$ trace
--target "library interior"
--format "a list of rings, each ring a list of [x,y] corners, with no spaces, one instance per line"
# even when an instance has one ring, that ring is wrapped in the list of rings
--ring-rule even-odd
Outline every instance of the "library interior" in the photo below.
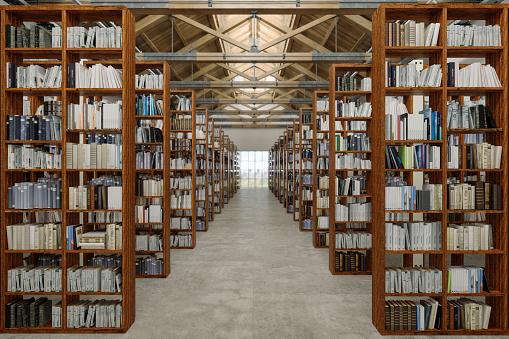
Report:
[[[509,156],[509,97],[509,0],[402,0],[396,1],[374,0],[0,0],[0,339],[39,338],[159,338],[377,338],[403,336],[509,338]]]

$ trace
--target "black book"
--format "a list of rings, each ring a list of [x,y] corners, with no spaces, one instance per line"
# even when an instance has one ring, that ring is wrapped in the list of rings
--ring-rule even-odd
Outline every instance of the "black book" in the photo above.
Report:
[[[486,106],[484,111],[485,111],[486,124],[487,128],[497,128],[497,125],[495,120],[493,116],[489,106]]]
[[[486,124],[485,107],[484,105],[478,105],[479,109],[479,128],[484,129],[486,128],[487,124]]]
[[[11,46],[11,37],[13,30],[14,27],[10,25],[6,25],[5,28],[5,32],[6,46],[4,47],[9,48],[14,46]],[[15,33],[15,30],[14,31]]]
[[[67,83],[67,87],[70,88],[75,88],[75,65],[74,63],[70,63],[68,66]]]
[[[441,328],[442,314],[442,305],[440,304],[438,304],[436,316],[434,327],[435,329],[439,329]]]

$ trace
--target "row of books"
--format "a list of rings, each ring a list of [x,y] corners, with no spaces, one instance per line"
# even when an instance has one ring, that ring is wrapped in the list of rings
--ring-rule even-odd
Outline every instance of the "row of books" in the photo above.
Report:
[[[316,161],[316,169],[321,170],[325,169],[325,170],[329,169],[329,158],[327,157],[318,157]],[[329,154],[325,154],[323,155],[327,155]]]
[[[57,223],[37,224],[39,223],[24,223],[20,224],[6,225],[7,241],[7,248],[10,250],[29,250],[52,249],[61,249],[62,239],[62,231],[61,224]]]
[[[348,252],[340,251],[335,251],[335,271],[338,272],[362,271],[366,271],[366,257],[365,253],[360,252],[356,251],[346,251]]]
[[[470,64],[460,69],[458,62],[447,62],[447,87],[501,87],[501,83],[495,70],[490,64],[483,65],[479,62]]]
[[[335,247],[338,249],[367,248],[372,248],[372,234],[365,232],[354,231],[356,232],[351,231],[349,232],[336,232],[335,237]]]
[[[51,146],[35,147],[31,147],[28,145],[7,145],[7,169],[61,169],[62,161],[61,148]]]
[[[54,115],[40,116],[7,115],[6,140],[23,140],[58,141],[62,139],[62,118]]]
[[[158,100],[154,94],[149,94],[147,95],[143,94],[141,95],[137,95],[136,100],[136,116],[152,116],[163,115],[163,100]],[[138,75],[135,76],[138,77]]]
[[[178,114],[180,115],[173,116],[171,120],[171,129],[174,130],[185,130],[189,131],[193,129],[193,125],[192,116],[190,115],[182,115]]]
[[[465,145],[466,167],[468,169],[500,169],[502,150],[502,146],[497,146],[486,143],[480,143],[476,144],[469,144]],[[447,148],[448,164],[447,169],[458,169],[462,167],[462,159],[463,155],[461,146],[448,146]]]
[[[135,206],[135,223],[163,223],[163,211],[161,205],[150,204],[152,205],[139,205]]]
[[[490,292],[490,290],[484,269],[480,267],[463,265],[461,266],[449,266],[447,269],[447,293],[475,293]]]
[[[351,73],[348,73],[342,76],[336,76],[335,83],[335,90],[338,91],[356,91],[357,87],[357,82],[356,75],[355,73],[349,74]]]
[[[93,223],[113,223],[122,222],[122,213],[120,212],[87,212],[88,222]]]
[[[385,300],[385,328],[392,331],[397,330],[406,331],[404,330],[420,331],[424,330],[441,329],[442,325],[442,307],[439,302],[431,298],[427,298],[419,301],[413,300]]]
[[[325,112],[329,110],[329,98],[317,98],[316,103],[316,111],[319,112]],[[308,123],[312,123],[311,119]],[[305,123],[304,121],[303,123]]]
[[[192,246],[192,234],[176,234],[174,235],[170,235],[170,239],[171,247],[188,247]]]
[[[318,188],[321,189],[328,189],[329,187],[329,176],[325,175],[320,176],[319,174],[318,179]]]
[[[438,146],[434,146],[426,144],[413,144],[415,145],[387,146],[385,148],[385,159],[386,169],[440,169],[440,158],[441,148]]]
[[[110,267],[107,268],[103,266],[83,266],[75,265],[67,268],[67,291],[74,292],[105,292],[114,293],[122,291],[122,267],[118,266]]]
[[[67,48],[122,48],[122,27],[118,26],[112,27],[102,27],[94,26],[87,28],[80,26],[74,26],[72,27],[67,27]]]
[[[348,203],[348,201],[346,205],[340,204],[335,204],[335,221],[371,221],[371,211],[372,209],[371,202],[353,203]]]
[[[492,307],[485,303],[467,298],[459,298],[461,299],[449,300],[447,302],[447,307],[448,325],[449,329],[456,329],[479,330],[488,329]]]
[[[366,133],[349,133],[345,136],[342,134],[335,134],[335,151],[371,151],[371,144],[370,137],[367,136]]]
[[[428,221],[399,222],[393,223],[387,222],[385,225],[385,249],[389,251],[400,251],[404,250],[419,251],[438,251],[442,250],[442,225],[441,221],[428,220]]]
[[[111,186],[89,185],[82,185],[84,186],[69,187],[69,197],[68,208],[72,210],[103,209],[118,210],[122,210],[122,186]]]
[[[151,178],[146,175],[144,176],[140,176],[136,178],[136,182],[135,193],[138,196],[163,196],[164,190],[164,181],[162,177],[158,176]]]
[[[192,207],[192,192],[190,191],[172,191],[170,195],[170,208],[175,209],[191,209]]]
[[[170,159],[170,169],[175,170],[180,170],[184,169],[187,170],[192,170],[192,158],[189,156],[184,156],[186,157],[182,157],[174,158]]]
[[[440,87],[442,82],[442,70],[440,65],[435,64],[421,70],[418,70],[416,64],[402,65],[395,65],[388,61],[385,61],[385,87]]]
[[[61,66],[53,66],[46,68],[35,64],[24,66],[17,66],[12,63],[8,62],[6,64],[7,84],[7,88],[62,88],[62,73]]]
[[[119,222],[115,224],[108,224],[105,231],[91,231],[84,233],[81,237],[80,242],[77,243],[77,247],[83,249],[122,250],[122,226]]]
[[[163,169],[164,155],[162,151],[153,151],[155,152],[147,151],[136,151],[135,157],[136,169]]]
[[[159,275],[164,273],[164,262],[162,258],[158,258],[154,255],[149,255],[151,256],[137,257],[135,261],[135,275]]]
[[[89,98],[86,98],[83,104],[69,104],[67,114],[67,129],[122,129],[122,100],[111,102],[107,100],[95,101]]]
[[[58,209],[62,208],[61,194],[62,180],[61,178],[40,178],[35,182],[24,182],[16,183],[12,186],[8,188],[8,209],[21,209],[25,210],[32,209]]]
[[[442,114],[429,108],[419,111],[418,114],[409,114],[405,105],[405,104],[395,100],[386,101],[385,118],[385,140],[442,140]]]
[[[490,25],[486,26],[476,25],[458,25],[452,24],[447,26],[447,46],[501,46],[501,31],[499,25]]]
[[[325,140],[317,140],[316,145],[316,155],[319,156],[325,156],[329,154],[329,142]],[[318,159],[317,161],[319,161]]]
[[[96,143],[84,144],[66,143],[66,165],[67,169],[122,169],[122,149],[121,140],[118,140],[115,136],[110,139],[108,143]]]
[[[5,328],[38,327],[43,326],[52,320],[52,301],[45,297],[39,297],[37,300],[33,297],[27,299],[19,298],[9,302],[6,304],[5,315]]]
[[[421,190],[414,186],[385,187],[385,196],[386,210],[440,210],[442,205],[442,184],[427,184],[423,185]]]
[[[503,203],[502,186],[498,184],[494,184],[480,181],[475,181],[477,182],[448,184],[448,208],[462,210],[462,209],[499,210],[503,210]]]
[[[161,129],[160,128],[152,127],[147,128],[143,127],[136,127],[135,130],[135,143],[163,143],[163,133]]]
[[[122,75],[120,71],[111,66],[105,66],[101,64],[95,64],[87,67],[79,63],[68,63],[67,84],[67,88],[122,88]]]
[[[61,47],[60,39],[55,39],[61,35],[61,28],[53,27],[51,33],[42,26],[35,24],[28,28],[23,24],[19,28],[11,25],[5,25],[5,42],[6,48],[44,48]]]
[[[176,133],[176,135],[175,136],[172,132],[172,138],[170,142],[170,150],[187,151],[185,150],[189,151],[192,150],[192,134],[190,133]]]
[[[476,129],[497,128],[496,122],[492,114],[490,107],[478,101],[469,101],[463,105],[460,105],[458,101],[449,101],[447,105],[447,125],[449,129]]]
[[[343,102],[342,100],[335,100],[335,117],[371,117],[372,111],[372,107],[371,102],[366,102],[359,105],[354,101]],[[335,129],[338,130],[338,128]]]
[[[338,177],[335,178],[335,185],[336,195],[359,195],[366,191],[366,175],[365,174],[361,175],[356,175],[348,177],[344,179],[341,179]]]
[[[315,194],[315,196],[314,200],[316,208],[321,209],[328,209],[329,207],[329,196],[328,191],[322,190],[317,190]]]
[[[385,27],[385,46],[407,46],[411,47],[416,46],[437,46],[440,28],[440,23],[430,23],[426,28],[424,22],[417,22],[414,20],[399,21],[401,22],[394,22],[392,23],[386,22]]]
[[[135,88],[138,89],[163,89],[164,83],[164,78],[162,73],[160,74],[136,74],[135,77]],[[162,99],[161,102],[162,104]]]
[[[302,137],[304,140],[309,139],[313,139],[313,133],[312,126],[301,126],[301,129]]]
[[[468,223],[459,225],[455,224],[448,224],[447,231],[447,251],[485,251],[494,249],[493,234],[492,224],[482,223]]]
[[[328,247],[329,245],[329,232],[317,232],[316,235],[316,242],[317,246]],[[325,218],[328,219],[328,217]],[[321,228],[324,229],[326,228]]]
[[[192,110],[192,98],[187,98],[183,96],[174,96],[178,99],[176,107],[174,107],[174,103],[173,100],[171,104],[172,108],[170,109],[175,110]],[[188,129],[186,128],[180,128],[183,129]],[[190,115],[189,118],[191,118]]]
[[[102,299],[100,300],[79,300],[73,301],[67,305],[67,328],[93,328],[91,327],[103,328],[114,327],[118,328],[122,327],[122,300],[108,300]]]
[[[192,223],[191,218],[185,217],[173,217],[171,218],[170,219],[170,229],[183,229],[181,230],[187,229],[191,230],[192,228]]]
[[[163,251],[163,242],[162,235],[158,234],[136,234],[135,239],[135,250],[138,251],[157,251],[155,252]]]
[[[336,154],[335,164],[335,168],[338,169],[366,170],[371,169],[371,160],[367,159],[363,159],[361,154]]]
[[[43,104],[38,106],[35,112],[35,115],[53,115],[62,116],[62,102],[53,99],[53,97],[46,97]],[[23,115],[27,116],[32,114],[31,101],[27,99],[23,99]]]
[[[7,292],[62,292],[62,266],[39,266],[29,265],[27,266],[20,266],[7,270]]]
[[[423,267],[416,266],[412,267],[385,267],[385,292],[388,293],[442,293],[443,290],[442,285],[442,271],[434,267]]]
[[[372,80],[370,77],[366,77],[362,79],[361,80],[360,87],[360,91],[371,91],[372,89]]]

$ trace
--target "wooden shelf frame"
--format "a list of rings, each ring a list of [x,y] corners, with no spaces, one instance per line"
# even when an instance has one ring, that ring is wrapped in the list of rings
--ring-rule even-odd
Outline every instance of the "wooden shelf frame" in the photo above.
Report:
[[[346,127],[346,123],[350,120],[347,118],[335,118],[336,107],[335,100],[342,100],[347,103],[347,98],[354,96],[363,96],[366,102],[373,102],[373,91],[353,91],[344,92],[336,90],[336,78],[347,72],[358,72],[364,77],[372,77],[372,64],[333,64],[329,70],[329,93],[334,93],[334,95],[330,95],[329,110],[329,216],[329,271],[334,275],[370,275],[372,270],[371,261],[371,250],[361,249],[337,249],[335,241],[337,231],[348,231],[349,229],[345,227],[338,227],[339,221],[335,221],[335,206],[336,202],[340,202],[345,203],[348,196],[336,195],[335,179],[337,175],[344,179],[353,175],[361,173],[365,173],[367,182],[366,193],[357,197],[366,197],[370,198],[377,193],[374,184],[374,175],[370,171],[337,169],[335,161],[337,154],[346,152],[336,151],[336,134],[340,134],[346,137],[350,132]],[[335,255],[336,251],[349,251],[361,251],[365,253],[365,263],[366,271],[353,271],[339,272],[335,270]],[[365,133],[370,139],[372,144],[378,142],[380,138],[373,124],[373,120],[370,118],[365,119],[367,127],[366,131],[359,131],[355,133]],[[336,121],[340,121],[344,130],[335,130]],[[366,223],[366,232],[372,233],[372,223]],[[372,153],[371,152],[357,152],[367,154],[368,159],[372,159]],[[353,118],[349,121],[360,121],[363,119]]]
[[[172,249],[194,249],[196,246],[196,191],[196,116],[196,95],[194,91],[182,90],[169,90],[170,100],[174,102],[173,96],[182,96],[188,99],[191,99],[191,110],[184,110],[170,109],[169,115],[171,122],[176,116],[182,115],[189,116],[192,123],[192,126],[190,130],[183,130],[176,129],[172,126],[171,132],[177,140],[177,133],[191,133],[191,149],[184,151],[185,155],[191,155],[192,161],[191,169],[170,169],[170,176],[173,177],[179,174],[187,175],[191,175],[192,185],[191,190],[192,198],[191,209],[170,208],[171,216],[177,216],[177,213],[182,212],[182,215],[178,215],[178,217],[185,217],[184,211],[189,210],[191,211],[191,215],[186,216],[191,218],[191,230],[175,229],[170,229],[170,234],[177,236],[181,233],[190,233],[192,237],[191,246],[171,246]],[[169,149],[166,151],[170,154],[170,158],[176,157],[181,150],[173,150]]]
[[[317,131],[317,121],[320,117],[329,115],[329,112],[322,111],[318,111],[317,106],[317,101],[320,99],[325,99],[330,100],[329,91],[314,91],[313,96],[313,112],[312,110],[313,118],[313,168],[312,172],[313,180],[313,208],[313,248],[328,248],[328,245],[319,245],[318,238],[319,234],[326,234],[326,238],[329,233],[329,229],[318,229],[318,216],[329,216],[329,208],[318,208],[316,193],[319,189],[318,181],[318,177],[329,176],[329,169],[317,169],[318,160],[321,156],[318,155],[318,140],[328,142],[329,126],[327,126],[327,130]],[[323,139],[318,137],[319,133],[324,135]],[[324,159],[328,159],[328,156],[324,156]],[[329,246],[330,244],[330,238],[329,240]]]
[[[149,115],[146,120],[151,121],[154,127],[156,120],[162,120],[163,124],[163,138],[162,149],[164,154],[170,147],[171,124],[169,115],[170,109],[170,80],[171,68],[167,61],[136,61],[135,66],[137,74],[138,73],[148,69],[158,69],[163,75],[163,89],[136,89],[137,94],[153,95],[163,100],[163,114],[160,119],[154,119]],[[171,215],[170,208],[170,195],[163,195],[161,198],[163,201],[162,207],[163,211],[163,228],[162,232],[163,240],[163,251],[160,252],[163,260],[163,273],[157,275],[137,274],[136,278],[167,278],[171,272],[170,251],[171,244],[170,239],[170,219]],[[152,179],[156,175],[162,176],[163,182],[164,192],[170,192],[170,156],[163,156],[163,167],[161,172],[141,173],[136,171],[135,178],[142,174],[149,174]],[[160,233],[159,229],[153,230],[151,226],[148,230],[149,234],[156,233]],[[140,116],[136,115],[136,123],[143,121],[144,116]],[[135,228],[135,235],[141,229]],[[152,152],[155,149],[151,148]]]
[[[434,5],[394,4],[382,4],[373,16],[373,55],[374,77],[379,80],[372,82],[376,99],[373,106],[373,123],[378,130],[378,135],[384,135],[384,101],[386,95],[403,95],[408,108],[412,109],[412,95],[427,93],[430,98],[430,107],[442,113],[441,169],[428,173],[432,183],[443,184],[443,205],[441,210],[431,212],[430,219],[442,221],[442,251],[423,251],[428,257],[429,264],[443,271],[442,286],[447,286],[447,277],[448,257],[452,265],[463,265],[467,253],[447,251],[447,213],[457,213],[447,209],[447,177],[469,170],[447,170],[447,135],[452,134],[463,134],[471,131],[447,129],[447,101],[450,97],[462,100],[464,95],[477,96],[486,96],[486,104],[489,105],[499,128],[488,131],[473,131],[486,134],[487,142],[508,148],[508,67],[508,4],[460,4],[443,3]],[[496,213],[486,213],[486,222],[495,225],[493,232],[496,254],[485,254],[486,274],[492,290],[499,291],[491,295],[485,295],[485,302],[492,306],[489,329],[485,330],[456,330],[448,328],[446,301],[450,298],[459,294],[445,293],[432,297],[442,305],[442,327],[438,330],[416,331],[391,331],[385,329],[384,309],[385,299],[390,295],[385,293],[385,278],[386,254],[401,253],[403,266],[413,266],[413,253],[409,251],[385,251],[385,198],[383,194],[373,195],[373,247],[372,322],[382,335],[472,335],[509,334],[508,319],[508,214],[508,162],[507,157],[502,157],[501,171],[493,172],[486,171],[486,181],[501,184],[503,192],[503,210]],[[409,56],[416,58],[429,58],[429,63],[440,64],[445,70],[448,58],[459,57],[469,58],[482,57],[494,67],[502,84],[501,88],[481,88],[477,89],[440,87],[431,89],[384,88],[385,79],[384,61],[388,58],[403,58]],[[385,23],[394,20],[410,20],[440,22],[440,33],[437,47],[385,47]],[[500,24],[501,30],[502,47],[447,47],[446,25],[453,20],[485,20],[486,25]],[[383,156],[375,156],[373,160],[373,170],[379,173],[385,169],[385,160]],[[382,155],[388,141],[372,144],[374,153]],[[376,186],[380,191],[384,189],[385,184],[383,176],[376,176]],[[404,172],[412,186],[412,173],[419,170],[409,170]],[[442,87],[447,83],[447,72],[443,72]],[[462,220],[450,223],[463,223],[463,213],[467,210],[459,210]],[[410,211],[412,220],[414,211]],[[419,293],[411,296],[420,297]]]
[[[294,182],[293,178],[294,172],[294,163],[295,165],[294,156],[294,129],[293,125],[286,127],[286,132],[285,153],[285,161],[286,165],[285,178],[285,193],[286,209],[287,213],[293,213],[295,197],[294,188]],[[292,206],[292,210],[290,210],[290,206]],[[292,158],[292,161],[289,159]]]
[[[199,217],[196,210],[196,221],[200,220],[205,222],[205,230],[196,230],[202,233],[208,231],[209,217],[209,206],[208,202],[209,192],[209,183],[208,179],[209,169],[208,171],[209,164],[208,141],[209,116],[207,108],[196,108],[196,129],[198,130],[199,126],[204,127],[205,135],[205,140],[201,140],[196,137],[195,151],[198,145],[205,145],[205,154],[200,157],[197,153],[195,158],[200,159],[205,161],[205,168],[201,169],[196,168],[195,173],[195,178],[199,175],[205,176],[205,202],[200,202],[196,201],[194,207],[197,211],[199,205],[203,205],[204,209],[205,215],[204,217]],[[205,116],[205,123],[198,123],[198,116]],[[195,186],[198,187],[198,186],[195,182]]]
[[[213,140],[214,144],[213,149],[214,174],[213,177],[214,183],[213,187],[214,197],[214,214],[221,214],[222,210],[224,206],[223,201],[222,187],[223,183],[223,174],[222,167],[223,169],[222,154],[222,136],[223,132],[221,126],[214,126],[214,133]]]
[[[206,176],[207,180],[207,191],[208,223],[213,222],[214,220],[214,163],[215,165],[214,158],[214,118],[208,118],[207,125],[207,172]],[[207,227],[208,230],[208,224]]]
[[[79,184],[76,176],[78,172],[67,171],[65,155],[66,142],[76,142],[79,134],[67,130],[67,105],[78,99],[80,95],[94,95],[99,96],[113,93],[123,98],[123,108],[122,130],[123,147],[122,158],[123,168],[121,172],[123,180],[122,214],[122,250],[108,251],[122,254],[123,273],[122,278],[122,292],[115,294],[122,299],[122,328],[90,328],[76,329],[67,327],[67,311],[62,311],[62,328],[54,328],[49,324],[35,328],[5,328],[6,322],[2,315],[0,322],[0,331],[7,333],[124,333],[133,325],[135,318],[134,222],[134,210],[128,207],[134,205],[134,133],[134,101],[128,99],[134,97],[135,52],[134,39],[135,20],[126,7],[116,6],[59,6],[0,6],[1,20],[1,57],[0,74],[3,81],[6,75],[5,64],[9,61],[22,66],[23,60],[48,51],[48,57],[59,59],[55,64],[62,65],[62,88],[37,90],[13,89],[5,89],[5,81],[1,82],[1,102],[5,103],[1,121],[2,133],[6,130],[6,114],[18,114],[21,110],[22,95],[28,95],[33,106],[39,105],[44,95],[55,95],[62,103],[62,168],[57,174],[62,180],[62,249],[43,251],[29,250],[21,252],[15,251],[8,251],[5,234],[7,225],[22,222],[23,211],[6,214],[7,206],[6,199],[2,199],[1,214],[1,296],[1,314],[4,315],[5,305],[20,295],[7,293],[7,270],[22,264],[23,254],[35,256],[41,253],[62,254],[62,281],[63,291],[56,294],[61,296],[62,309],[66,310],[68,304],[91,293],[72,293],[66,291],[66,268],[78,263],[81,255],[85,260],[97,253],[109,253],[103,250],[74,251],[66,250],[65,236],[66,226],[79,223],[78,213],[66,213],[68,208],[68,187]],[[67,64],[80,60],[86,54],[88,58],[103,59],[120,58],[123,77],[122,89],[88,89],[83,91],[67,88]],[[82,49],[78,52],[66,46],[67,36],[67,27],[79,25],[84,21],[101,21],[104,16],[122,27],[123,48],[107,49]],[[5,24],[19,26],[24,22],[59,22],[62,27],[62,47],[47,49],[5,48]],[[23,177],[15,172],[8,172],[1,170],[2,196],[7,197],[7,190],[13,183],[23,181]],[[2,155],[2,166],[6,166],[6,134],[1,133]],[[31,181],[37,179],[36,171],[27,170]],[[84,228],[88,227],[85,219]],[[48,64],[42,61],[41,65]],[[84,172],[85,178],[89,175]]]
[[[293,209],[293,220],[297,222],[299,221],[300,201],[300,189],[299,185],[300,161],[301,154],[300,153],[300,128],[299,119],[295,118],[293,121],[294,141],[293,148],[293,171],[292,175],[293,179],[293,194],[294,198]]]
[[[309,127],[314,136],[315,131],[313,127],[313,108],[299,108],[299,159],[299,193],[299,230],[303,232],[313,232],[313,228],[309,229],[304,229],[302,226],[304,220],[311,220],[313,225],[315,222],[313,212],[313,205],[312,200],[304,200],[302,194],[304,187],[312,187],[303,185],[303,177],[308,174],[313,175],[313,168],[304,169],[304,163],[309,164],[309,161],[314,168],[314,160],[313,162],[315,151],[313,141],[308,139],[304,139],[304,129]],[[305,150],[311,150],[313,155],[311,159],[307,158],[304,161],[303,154]],[[307,117],[311,118],[311,123],[303,123],[303,121],[308,121]],[[304,210],[309,210],[310,215],[304,214]],[[306,115],[306,119],[302,118]],[[315,182],[313,178],[311,182]],[[312,198],[314,197],[314,192]]]

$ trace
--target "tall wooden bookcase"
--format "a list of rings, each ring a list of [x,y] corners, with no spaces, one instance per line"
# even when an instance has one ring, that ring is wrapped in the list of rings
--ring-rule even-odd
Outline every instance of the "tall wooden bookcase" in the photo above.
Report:
[[[197,182],[195,183],[197,194],[199,190],[204,190],[205,193],[203,199],[196,198],[196,203],[194,206],[196,210],[196,222],[204,225],[199,230],[197,226],[197,231],[201,231],[204,232],[208,230],[209,213],[208,206],[208,169],[209,163],[207,142],[208,134],[208,109],[204,108],[200,108],[196,110],[196,135],[200,130],[203,134],[203,138],[196,137],[196,147],[195,145],[196,159],[195,175]],[[198,182],[198,177],[202,176],[205,180]]]
[[[313,159],[314,155],[313,136],[314,131],[313,126],[313,108],[301,108],[299,113],[300,129],[300,143],[299,186],[299,199],[300,203],[299,208],[299,227],[300,231],[305,231],[312,232],[314,220],[313,215],[313,199],[314,195],[313,186],[314,179],[313,174],[314,163]]]
[[[381,5],[373,16],[373,57],[374,77],[373,86],[375,99],[372,123],[378,136],[384,135],[384,101],[386,96],[401,96],[411,114],[414,95],[429,96],[429,106],[442,114],[442,140],[393,140],[373,143],[373,152],[380,155],[373,158],[373,170],[381,174],[384,170],[384,148],[389,145],[401,145],[427,142],[440,147],[441,168],[433,170],[396,170],[412,186],[415,173],[427,174],[431,184],[441,184],[443,188],[442,209],[429,211],[403,211],[385,210],[385,194],[374,194],[373,199],[373,284],[372,319],[375,326],[381,334],[402,335],[420,334],[425,335],[471,335],[508,334],[508,214],[508,161],[507,156],[502,155],[501,170],[467,169],[465,152],[460,169],[447,169],[447,139],[449,135],[457,135],[462,139],[465,134],[485,134],[488,143],[503,146],[503,155],[507,152],[509,139],[508,130],[508,9],[506,5],[490,4],[450,4],[442,3],[437,5]],[[424,220],[441,220],[442,240],[441,251],[385,251],[385,214],[389,213],[407,213],[412,221],[424,214]],[[421,331],[397,331],[387,330],[385,324],[385,301],[394,297],[401,299],[412,297],[431,297],[442,305],[441,328]],[[437,294],[392,294],[385,291],[385,269],[388,260],[398,256],[404,266],[413,266],[418,255],[423,255],[425,265],[433,266],[442,271],[442,284],[444,292]],[[464,183],[463,174],[479,177],[484,171],[486,182],[501,184],[503,192],[503,210],[462,210],[448,209],[447,178],[458,176]],[[388,58],[399,60],[406,58],[429,58],[429,64],[440,64],[443,70],[441,87],[428,88],[385,87],[385,62]],[[472,215],[485,215],[485,222],[492,225],[494,250],[482,251],[447,251],[447,228],[450,220],[459,220],[450,223],[465,223],[466,212]],[[497,88],[447,87],[447,58],[485,58],[485,63],[493,65],[503,87]],[[456,20],[484,20],[487,25],[498,24],[501,28],[502,47],[447,47],[446,27],[448,23]],[[462,105],[466,96],[477,97],[484,96],[497,124],[498,129],[447,129],[447,100],[458,99]],[[385,47],[386,24],[395,20],[413,20],[441,24],[437,47]],[[452,329],[449,325],[447,301],[455,297],[479,297],[492,307],[489,328],[484,330]],[[469,262],[476,255],[484,258],[485,272],[492,293],[447,293],[447,268],[451,265],[462,265]],[[383,176],[376,175],[375,182],[377,188],[381,193],[385,184]],[[386,173],[395,171],[385,169]]]
[[[148,96],[152,95],[157,99],[163,100],[163,115],[142,115],[142,112],[136,111],[136,126],[140,125],[146,126],[147,122],[151,127],[155,126],[157,121],[162,121],[162,126],[163,142],[139,143],[135,142],[135,147],[136,151],[147,151],[154,152],[161,149],[164,154],[170,147],[171,126],[170,119],[170,66],[167,62],[149,61],[137,61],[135,65],[137,73],[156,69],[163,73],[163,89],[142,89],[136,88],[135,92],[137,96]],[[162,222],[155,223],[149,222],[139,223],[135,223],[135,235],[139,232],[151,234],[161,234],[163,238],[163,251],[136,251],[136,255],[145,255],[149,254],[163,257],[163,274],[139,274],[135,276],[138,278],[166,278],[170,273],[170,219],[171,215],[170,210],[170,196],[163,194],[163,196],[150,196],[136,195],[136,205],[144,205],[151,204],[153,200],[162,200]],[[135,173],[135,180],[143,178],[161,178],[163,181],[164,192],[170,192],[170,156],[163,157],[163,165],[161,169],[142,169],[136,168]]]
[[[373,126],[371,117],[342,117],[336,116],[336,99],[346,103],[350,101],[369,102],[373,100],[372,91],[361,91],[356,89],[351,91],[338,91],[336,87],[336,77],[342,77],[349,72],[367,77],[371,76],[372,64],[340,64],[332,65],[329,71],[329,146],[329,216],[329,269],[332,274],[339,275],[371,274],[371,248],[339,248],[336,244],[336,232],[358,231],[372,233],[371,218],[359,221],[336,221],[336,203],[344,205],[353,202],[369,202],[375,193],[376,188],[371,169],[347,169],[336,167],[336,157],[347,155],[361,156],[365,159],[371,159],[371,151],[340,150],[336,142],[336,135],[345,138],[349,136],[363,134],[373,140],[379,140],[378,130]],[[346,252],[348,251],[359,251],[365,254],[365,270],[337,271],[336,264],[336,252]],[[336,178],[343,180],[354,175],[366,175],[366,188],[361,190],[361,195],[337,195]],[[366,129],[359,127],[351,127],[352,122],[358,124],[365,121]]]
[[[275,147],[274,145],[270,148],[269,153],[269,188],[274,195],[275,187]]]
[[[176,241],[172,241],[172,248],[179,249],[188,248],[194,248],[196,245],[196,155],[196,97],[194,91],[180,91],[170,90],[170,101],[172,106],[170,110],[171,132],[170,139],[171,145],[168,151],[171,163],[177,163],[179,159],[186,164],[179,164],[170,167],[170,178],[176,179],[190,177],[192,182],[191,189],[187,188],[176,188],[172,187],[170,191],[170,196],[177,196],[174,201],[178,201],[178,195],[191,195],[191,204],[189,207],[171,206],[171,214],[170,218],[190,218],[190,225],[191,229],[171,228],[170,231],[173,239],[179,238],[177,246]],[[179,101],[183,98],[190,101],[190,107],[179,107]],[[191,122],[183,124],[186,120]],[[190,241],[187,239],[191,237]]]
[[[317,148],[319,143],[328,143],[328,130],[329,126],[321,126],[321,130],[318,130],[318,121],[324,117],[328,117],[329,111],[320,110],[317,106],[317,100],[328,100],[329,92],[327,91],[315,91],[313,95],[313,181],[313,246],[316,248],[328,248],[327,241],[329,233],[328,226],[325,228],[323,224],[319,224],[318,217],[327,216],[329,215],[329,207],[322,205],[319,208],[318,201],[318,195],[323,196],[328,195],[329,190],[328,185],[320,187],[319,182],[320,178],[325,177],[329,175],[329,170],[327,167],[329,156],[325,154],[319,156]],[[322,160],[325,165],[320,169],[317,168]]]
[[[207,186],[208,188],[207,193],[208,215],[209,213],[208,220],[209,222],[214,220],[214,163],[215,165],[214,156],[214,121],[213,117],[208,119],[207,136]]]
[[[294,201],[293,220],[299,222],[300,198],[300,183],[299,179],[300,167],[300,130],[299,119],[295,118],[293,121],[294,141],[293,150],[293,184],[293,191]]]
[[[287,126],[286,130],[285,155],[286,169],[285,173],[286,183],[285,182],[286,209],[287,213],[293,213],[294,205],[294,192],[293,177],[294,155],[294,131],[293,126]]]
[[[134,205],[134,128],[135,124],[134,85],[135,64],[134,57],[134,17],[125,7],[57,6],[6,6],[0,8],[2,29],[1,46],[1,101],[4,108],[1,121],[2,170],[1,175],[2,188],[1,219],[2,238],[1,249],[1,310],[0,330],[7,333],[125,333],[135,320],[134,223],[134,210],[129,207]],[[66,226],[81,223],[86,231],[105,229],[106,225],[96,222],[88,222],[88,212],[109,212],[113,210],[69,210],[69,188],[98,176],[112,173],[122,176],[122,209],[114,210],[122,213],[122,250],[66,250]],[[23,96],[28,97],[31,104],[31,115],[44,101],[44,96],[55,96],[62,102],[62,139],[55,141],[22,141],[6,140],[7,114],[22,115]],[[122,170],[69,170],[66,165],[66,142],[79,142],[85,133],[105,133],[122,135]],[[96,254],[122,254],[122,292],[68,292],[66,269],[92,258]],[[7,292],[7,270],[23,264],[23,257],[28,258],[33,264],[43,254],[60,255],[62,259],[62,292]],[[51,212],[60,213],[62,238],[61,249],[47,250],[9,250],[7,246],[6,226],[29,220],[33,223],[36,212]],[[122,130],[72,130],[67,128],[67,105],[73,103],[79,103],[80,98],[98,98],[112,96],[122,96]],[[36,180],[45,174],[49,172],[62,180],[61,193],[62,209],[46,209],[20,210],[10,209],[7,203],[7,189],[16,183]],[[5,310],[8,302],[30,295],[45,296],[62,302],[61,328],[54,328],[52,322],[39,327],[6,328]],[[122,322],[120,327],[96,328],[67,328],[67,304],[84,299],[100,299],[106,295],[122,300]],[[122,88],[116,89],[84,89],[67,87],[68,65],[86,59],[122,60]],[[62,48],[6,48],[5,25],[19,26],[24,22],[58,22],[62,28]],[[85,22],[102,21],[105,17],[122,28],[122,48],[67,48],[67,27],[78,26]],[[19,66],[32,63],[47,67],[55,65],[62,66],[62,87],[57,89],[37,88],[5,88],[6,61]],[[39,146],[50,145],[59,147],[63,155],[61,169],[47,170],[8,169],[6,161],[7,146],[12,144]],[[42,55],[50,61],[31,62],[26,59],[39,59]]]
[[[235,144],[234,150],[234,154],[235,172],[235,180],[234,184],[235,194],[240,188],[240,152],[237,146]]]
[[[285,205],[285,171],[286,167],[285,154],[285,146],[286,130],[283,134],[278,140],[278,186],[279,184],[278,191],[278,199],[281,204]]]
[[[221,214],[223,206],[222,187],[222,177],[223,179],[222,166],[222,127],[218,127],[214,126],[214,131],[213,144],[214,142],[213,151],[214,172],[213,177],[214,183],[213,188],[214,186],[214,214]]]
[[[235,148],[234,144],[232,140],[230,140],[229,143],[229,157],[228,161],[229,167],[228,173],[229,171],[229,179],[228,183],[229,191],[229,199],[232,199],[234,195],[235,191],[234,186],[234,178],[235,180],[234,174],[235,176],[234,169],[234,164]]]
[[[222,188],[223,206],[229,203],[229,146],[229,138],[223,130],[222,132],[222,175],[223,173],[222,182]]]

